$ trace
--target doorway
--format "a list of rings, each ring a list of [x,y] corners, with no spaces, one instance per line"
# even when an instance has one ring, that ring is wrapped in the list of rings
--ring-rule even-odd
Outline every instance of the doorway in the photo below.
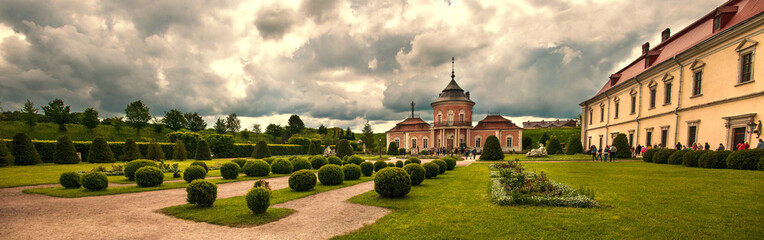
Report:
[[[731,147],[733,151],[734,150],[738,149],[735,147],[740,143],[744,142],[745,140],[745,134],[746,128],[744,127],[740,127],[738,128],[733,128],[733,144],[729,147]]]

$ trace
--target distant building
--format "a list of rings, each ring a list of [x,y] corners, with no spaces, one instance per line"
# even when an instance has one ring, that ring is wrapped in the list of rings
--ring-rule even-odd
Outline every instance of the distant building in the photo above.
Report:
[[[648,42],[642,46],[642,55],[609,77],[597,94],[582,102],[582,142],[587,146],[593,145],[600,147],[611,144],[617,134],[625,134],[631,146],[642,145],[672,147],[680,143],[688,147],[695,143],[703,144],[707,142],[715,149],[721,142],[728,150],[741,142],[756,142],[756,138],[760,138],[762,114],[764,107],[764,55],[757,53],[758,43],[764,41],[764,0],[730,0],[720,6],[672,36],[668,28],[661,33],[661,42],[651,49]]]
[[[576,127],[576,120],[571,119],[569,120],[564,120],[562,121],[558,120],[552,121],[548,121],[548,122],[543,120],[539,121],[529,121],[523,122],[523,128],[526,129],[550,128]]]
[[[433,150],[437,148],[444,148],[448,150],[452,150],[463,146],[469,149],[474,149],[482,150],[486,138],[491,135],[497,136],[503,151],[518,151],[522,149],[522,129],[507,119],[499,115],[488,115],[475,126],[472,126],[472,110],[475,103],[470,98],[469,92],[465,92],[455,81],[455,76],[452,69],[452,79],[436,100],[432,103],[434,123],[430,124],[413,115],[413,102],[412,105],[412,115],[386,132],[388,145],[392,142],[397,142],[399,147],[412,151]]]

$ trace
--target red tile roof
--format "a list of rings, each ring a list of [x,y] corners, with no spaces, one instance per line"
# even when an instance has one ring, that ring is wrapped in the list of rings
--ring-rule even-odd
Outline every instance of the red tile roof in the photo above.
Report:
[[[497,130],[518,129],[522,129],[514,124],[509,120],[499,115],[488,115],[482,120],[478,122],[478,124],[471,130]]]
[[[396,132],[423,131],[429,131],[431,125],[427,123],[417,116],[416,118],[408,118],[401,122],[396,124],[396,126],[386,132]]]

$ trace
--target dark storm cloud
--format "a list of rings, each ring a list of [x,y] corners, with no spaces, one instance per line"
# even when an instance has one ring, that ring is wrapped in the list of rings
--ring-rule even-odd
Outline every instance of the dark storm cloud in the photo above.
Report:
[[[305,15],[309,17],[317,23],[321,23],[332,20],[336,18],[340,9],[339,8],[340,4],[345,1],[339,0],[302,0],[300,6],[300,11]]]
[[[280,40],[294,25],[298,20],[295,12],[290,9],[279,7],[281,6],[273,6],[271,7],[262,9],[258,12],[254,23],[263,38],[271,40]]]

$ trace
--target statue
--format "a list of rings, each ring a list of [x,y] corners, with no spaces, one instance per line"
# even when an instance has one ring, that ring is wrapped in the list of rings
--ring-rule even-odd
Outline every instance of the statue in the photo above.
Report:
[[[337,155],[336,154],[330,147],[331,146],[327,146],[325,150],[324,151],[323,155],[326,157],[333,156]]]
[[[549,155],[544,147],[544,144],[540,144],[540,147],[537,149],[533,149],[526,154],[527,157],[545,157]]]

